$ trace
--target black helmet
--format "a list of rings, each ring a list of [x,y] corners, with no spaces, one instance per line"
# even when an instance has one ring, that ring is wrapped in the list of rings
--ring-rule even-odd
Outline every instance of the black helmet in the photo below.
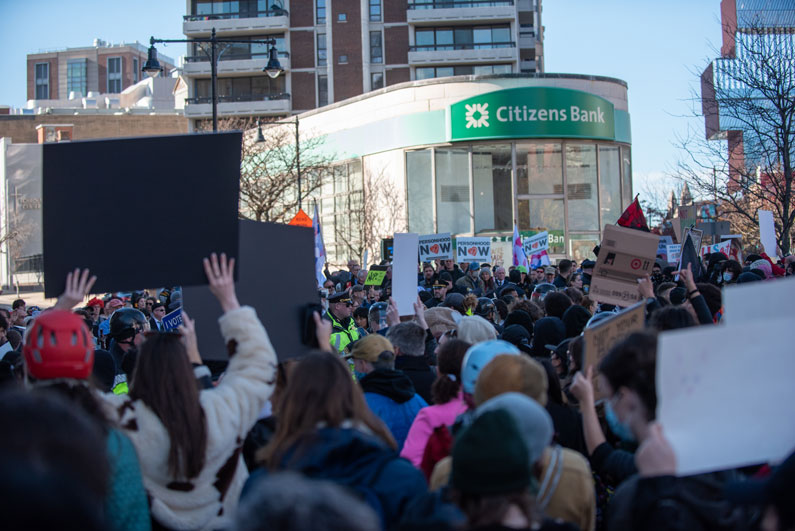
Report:
[[[144,315],[141,311],[131,308],[123,308],[114,312],[110,319],[110,329],[109,336],[119,342],[125,342],[130,339],[134,338],[138,330],[145,330],[148,325],[147,321]]]
[[[494,312],[496,308],[493,300],[487,297],[479,297],[475,311],[476,315],[486,318],[488,314]]]
[[[371,323],[380,321],[381,319],[386,317],[386,314],[388,306],[387,302],[378,302],[370,306],[369,310],[368,319]]]
[[[531,297],[533,301],[537,301],[539,302],[543,300],[549,292],[552,292],[557,290],[556,286],[551,283],[539,283],[534,289]]]

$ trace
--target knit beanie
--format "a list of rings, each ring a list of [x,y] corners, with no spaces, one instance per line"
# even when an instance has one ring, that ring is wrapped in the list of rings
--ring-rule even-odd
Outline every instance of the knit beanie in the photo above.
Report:
[[[485,341],[492,340],[497,338],[496,330],[490,322],[479,316],[466,316],[461,319],[457,329],[457,337],[473,345]]]
[[[511,392],[520,393],[529,397],[544,406],[547,402],[548,379],[546,371],[539,362],[527,356],[498,355],[483,368],[478,376],[475,386],[474,397],[475,404],[479,406],[497,396]]]
[[[588,321],[592,317],[589,311],[580,305],[573,305],[566,310],[562,316],[562,320],[565,326],[566,332],[566,338],[571,338],[580,335]]]
[[[503,409],[486,412],[476,418],[456,439],[452,452],[453,464],[450,484],[461,492],[475,494],[488,495],[515,492],[528,488],[530,484],[531,474],[528,449],[511,414]]]

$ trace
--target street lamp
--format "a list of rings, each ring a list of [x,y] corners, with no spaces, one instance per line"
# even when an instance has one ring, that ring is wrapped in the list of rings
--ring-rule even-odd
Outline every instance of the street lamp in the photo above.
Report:
[[[210,43],[209,57],[211,65],[211,90],[212,110],[213,132],[217,131],[217,94],[216,90],[217,80],[217,62],[220,56],[228,47],[222,48],[218,53],[217,44],[260,44],[269,45],[269,60],[263,71],[273,80],[283,73],[284,69],[279,62],[275,39],[253,40],[220,39],[216,37],[216,29],[212,28],[210,38],[202,37],[187,39],[157,39],[150,36],[150,47],[148,53],[148,58],[142,69],[143,72],[151,77],[155,77],[164,70],[157,59],[157,49],[153,46],[157,43]],[[206,50],[202,51],[207,54]]]
[[[299,138],[299,120],[296,116],[295,120],[267,122],[272,125],[294,125],[295,127],[296,164],[297,176],[298,198],[298,206],[300,211],[302,207],[301,171]],[[265,141],[260,120],[258,118],[257,123],[257,132],[256,143],[262,143]]]

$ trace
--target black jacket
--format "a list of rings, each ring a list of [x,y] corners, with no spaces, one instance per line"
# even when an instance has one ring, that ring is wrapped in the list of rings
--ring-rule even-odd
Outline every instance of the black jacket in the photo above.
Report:
[[[415,390],[428,404],[432,404],[431,387],[436,377],[434,372],[422,356],[411,356],[403,355],[397,357],[395,361],[395,369],[402,371],[412,382]]]

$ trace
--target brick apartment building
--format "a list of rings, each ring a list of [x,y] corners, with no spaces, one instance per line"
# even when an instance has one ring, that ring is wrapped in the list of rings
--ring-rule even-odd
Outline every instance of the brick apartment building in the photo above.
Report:
[[[261,71],[268,59],[268,46],[255,44],[230,45],[218,58],[218,116],[280,116],[299,113],[402,82],[457,75],[543,72],[543,35],[540,0],[240,0],[233,2],[218,0],[187,0],[183,31],[187,38],[209,36],[214,27],[218,36],[244,40],[274,39],[286,74],[272,80]],[[211,115],[210,68],[209,57],[198,44],[190,44],[183,73],[190,87],[184,115],[193,122],[206,119]]]
[[[93,46],[67,49],[27,55],[27,99],[39,101],[46,100],[65,100],[85,97],[91,94],[118,94],[128,87],[141,81],[141,68],[147,59],[147,48],[138,43],[110,44],[96,38]],[[174,60],[160,54],[159,59],[165,69],[174,69]]]

